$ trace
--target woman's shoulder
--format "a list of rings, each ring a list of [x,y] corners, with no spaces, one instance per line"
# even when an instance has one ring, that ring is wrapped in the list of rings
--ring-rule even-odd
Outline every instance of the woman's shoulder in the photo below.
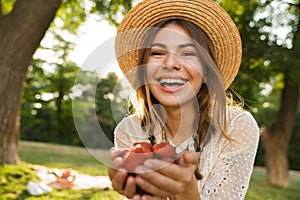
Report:
[[[134,114],[125,117],[118,123],[114,131],[115,142],[115,146],[122,149],[131,148],[133,143],[143,137],[143,131],[141,127],[141,121],[138,115]]]
[[[134,114],[129,114],[124,117],[123,118],[118,124],[118,125],[126,123],[134,123],[141,122],[141,119],[139,114],[137,113],[132,113]]]
[[[139,115],[137,114],[130,114],[122,119],[117,125],[114,132],[115,132],[115,135],[122,134],[126,134],[133,137],[140,136],[144,135],[144,131],[141,124],[141,119]]]
[[[256,124],[256,121],[253,116],[249,111],[247,111],[241,107],[235,106],[228,106],[226,109],[227,118],[229,122],[232,121],[239,119],[249,120],[255,122]]]
[[[256,135],[260,134],[259,133],[259,128],[257,123],[255,119],[252,114],[248,111],[244,110],[243,108],[237,107],[228,107],[227,110],[227,124],[229,132],[233,131],[234,132],[239,132],[239,134],[243,133],[251,132]]]
[[[141,120],[140,116],[136,113],[134,114],[130,114],[126,116],[118,123],[116,127],[117,129],[119,128],[123,129],[127,127],[141,127]]]

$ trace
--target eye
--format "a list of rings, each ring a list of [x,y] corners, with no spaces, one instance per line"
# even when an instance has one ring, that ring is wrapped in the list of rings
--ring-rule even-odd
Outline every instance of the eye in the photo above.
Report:
[[[153,52],[152,50],[150,55],[156,57],[160,57],[166,54],[162,51],[157,50],[153,50]]]
[[[194,52],[190,51],[185,51],[187,52],[183,52],[182,55],[182,56],[186,57],[191,56],[195,56],[196,54]]]
[[[164,55],[162,54],[164,53],[157,51],[153,51],[155,52],[151,52],[151,55],[156,56]]]

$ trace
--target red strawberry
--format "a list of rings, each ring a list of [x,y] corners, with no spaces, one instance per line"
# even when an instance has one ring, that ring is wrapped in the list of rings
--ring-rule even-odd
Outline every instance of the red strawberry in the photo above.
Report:
[[[62,173],[62,177],[61,175],[62,178],[67,178],[71,175],[72,169],[68,168],[66,169],[64,169]]]
[[[129,171],[130,172],[134,172],[134,170],[137,166],[142,165],[145,160],[147,159],[151,159],[153,156],[153,154],[151,150],[147,148],[137,145],[136,147],[126,153],[123,159],[124,159],[123,163],[123,167]]]
[[[121,155],[123,159],[123,167],[129,172],[129,176],[137,176],[134,172],[135,168],[138,166],[143,164],[145,160],[150,159],[154,157],[162,160],[169,163],[173,163],[175,161],[176,155],[175,148],[167,142],[162,142],[164,143],[157,144],[154,146],[151,144],[147,142],[135,142],[133,145],[133,149],[129,150],[124,150]],[[140,194],[148,194],[148,193],[141,189],[142,188],[137,187],[137,193]]]
[[[171,157],[172,159],[175,155],[175,149],[172,145],[167,142],[164,142],[162,143],[157,144],[153,147],[153,151],[155,155],[159,158]]]
[[[135,142],[133,145],[133,147],[139,146],[139,145],[146,148],[150,149],[152,152],[153,148],[153,145],[147,142]]]

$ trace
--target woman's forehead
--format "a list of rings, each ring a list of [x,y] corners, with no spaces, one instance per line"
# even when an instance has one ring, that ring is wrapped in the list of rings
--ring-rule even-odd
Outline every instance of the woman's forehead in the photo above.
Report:
[[[192,39],[187,31],[183,28],[175,24],[169,24],[163,28],[159,31],[156,34],[152,43],[164,43],[168,44],[175,43],[181,43],[183,44],[188,43],[192,43]]]

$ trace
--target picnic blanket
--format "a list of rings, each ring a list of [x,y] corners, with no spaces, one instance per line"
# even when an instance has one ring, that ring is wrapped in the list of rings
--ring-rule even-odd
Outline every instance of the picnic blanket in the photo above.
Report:
[[[31,195],[36,196],[46,193],[52,192],[52,189],[62,190],[63,189],[74,189],[78,190],[83,189],[101,189],[112,188],[110,179],[106,176],[93,176],[86,174],[81,174],[74,170],[70,168],[64,169],[53,168],[49,168],[42,166],[36,165],[31,166],[36,171],[38,178],[39,176],[40,181],[32,181],[28,182],[27,186],[27,190]]]

